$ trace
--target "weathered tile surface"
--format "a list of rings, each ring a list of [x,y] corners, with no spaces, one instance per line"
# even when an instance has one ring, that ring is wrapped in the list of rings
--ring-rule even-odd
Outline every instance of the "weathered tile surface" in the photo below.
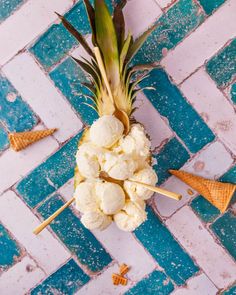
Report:
[[[36,124],[37,120],[34,114],[27,104],[24,102],[10,82],[4,77],[0,75],[0,107],[1,105],[0,112],[0,122],[7,126],[8,129],[13,132],[19,132],[32,129],[32,127]]]
[[[12,1],[1,0],[0,3],[0,8],[1,6],[0,13],[0,22],[1,22],[7,18],[12,13],[23,3],[23,0],[10,0]]]
[[[222,50],[207,63],[206,67],[207,71],[212,78],[212,79],[216,81],[216,82],[219,87],[223,87],[227,86],[230,81],[235,77],[236,73],[236,39],[234,39],[229,45]]]
[[[4,270],[4,268],[10,267],[14,262],[20,255],[20,251],[19,247],[15,241],[9,235],[9,234],[2,224],[0,224],[0,254],[1,252],[0,259],[0,270]]]
[[[93,272],[97,272],[102,270],[105,266],[109,264],[112,260],[110,256],[102,246],[96,239],[91,232],[86,229],[80,222],[77,216],[73,213],[71,209],[67,208],[52,222],[51,226],[53,230],[58,236],[70,251],[77,256],[81,264]],[[61,199],[58,195],[53,195],[50,199],[46,201],[38,208],[38,212],[46,219],[47,218],[63,205],[63,201]]]
[[[198,0],[201,5],[204,9],[204,11],[208,14],[210,14],[220,7],[225,1],[226,0]]]
[[[192,107],[186,100],[176,86],[172,84],[166,73],[162,70],[154,70],[150,73],[150,77],[148,80],[144,80],[141,84],[142,87],[151,86],[155,88],[155,90],[144,90],[144,92],[151,102],[161,115],[167,118],[171,127],[184,142],[191,152],[197,152],[202,148],[208,143],[214,139],[214,136],[212,132]]]
[[[127,295],[150,294],[160,294],[165,295],[170,294],[174,287],[172,283],[164,273],[160,271],[156,270],[157,271],[152,272],[149,276],[141,281],[135,286],[125,293]]]
[[[155,23],[159,24],[132,63],[160,62],[162,69],[153,70],[140,86],[154,86],[156,90],[147,90],[139,92],[135,107],[139,108],[134,114],[135,119],[144,125],[152,141],[153,165],[159,176],[159,183],[163,188],[182,194],[183,198],[179,202],[158,194],[153,195],[148,207],[148,220],[133,233],[121,232],[113,223],[105,232],[89,231],[83,227],[75,208],[68,208],[46,229],[36,236],[33,231],[39,224],[73,196],[73,179],[76,147],[84,126],[89,125],[98,117],[95,111],[86,105],[88,90],[81,84],[87,77],[69,55],[77,58],[81,56],[89,58],[88,54],[64,28],[55,12],[65,15],[92,45],[88,19],[82,0],[11,0],[0,0],[0,66],[1,70],[0,79],[0,294],[9,295],[41,294],[82,295],[160,294],[197,295],[236,294],[235,287],[236,266],[235,261],[235,225],[236,193],[226,213],[222,214],[195,191],[189,192],[190,187],[175,177],[168,174],[168,169],[181,169],[207,178],[236,183],[236,168],[235,164],[236,148],[235,134],[236,130],[235,107],[236,98],[235,77],[235,64],[236,0],[128,0],[124,10],[124,17],[127,25],[126,30],[132,32],[135,39]],[[7,134],[12,131],[34,130],[56,127],[57,132],[20,152],[16,153],[9,146]],[[120,263],[126,263],[132,267],[127,276],[129,280],[126,286],[116,286],[112,284],[111,273],[118,272]],[[110,11],[119,0],[106,0]]]
[[[139,228],[135,230],[135,235],[137,238],[157,261],[159,265],[163,268],[168,276],[178,285],[183,284],[186,280],[197,272],[198,268],[186,252],[181,247],[174,238],[157,216],[156,216],[151,208],[148,208],[148,218],[146,222],[142,224]]]
[[[73,294],[80,288],[89,281],[90,278],[88,277],[76,263],[73,259],[71,259],[54,273],[32,290],[30,294],[34,295],[45,294]]]
[[[63,146],[63,147],[50,157],[43,163],[35,169],[31,173],[18,183],[16,188],[18,192],[29,206],[34,207],[45,198],[56,190],[65,183],[72,177],[74,173],[75,161],[75,155],[78,141],[82,134],[80,133]]]

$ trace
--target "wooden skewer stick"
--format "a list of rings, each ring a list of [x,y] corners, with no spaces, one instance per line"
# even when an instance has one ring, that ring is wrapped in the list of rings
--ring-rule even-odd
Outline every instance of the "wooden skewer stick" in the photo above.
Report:
[[[55,212],[49,217],[44,221],[37,227],[36,227],[33,232],[36,236],[37,235],[46,227],[63,211],[73,203],[74,200],[75,202],[75,197],[72,198],[72,199],[67,202]]]
[[[150,184],[143,183],[138,181],[130,180],[126,180],[128,181],[142,186],[152,191],[160,194],[165,196],[176,200],[180,200],[182,199],[182,195],[175,193],[159,187],[148,185]]]

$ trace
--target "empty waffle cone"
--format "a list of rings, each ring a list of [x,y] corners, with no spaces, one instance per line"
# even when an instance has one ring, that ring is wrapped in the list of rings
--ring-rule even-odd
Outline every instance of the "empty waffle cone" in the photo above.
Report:
[[[213,205],[221,211],[222,213],[225,212],[235,191],[236,187],[236,185],[228,183],[224,183],[212,180],[209,180],[183,171],[173,170],[169,170],[170,173],[174,175],[194,189],[206,199]]]
[[[30,131],[26,132],[10,133],[9,136],[10,144],[12,148],[16,151],[19,151],[36,142],[54,133],[57,129],[45,129],[47,130]]]

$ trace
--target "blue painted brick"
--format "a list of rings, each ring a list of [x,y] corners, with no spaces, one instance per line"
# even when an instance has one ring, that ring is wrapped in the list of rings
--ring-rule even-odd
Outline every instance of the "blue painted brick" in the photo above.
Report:
[[[203,221],[207,223],[209,222],[213,222],[219,215],[220,213],[221,212],[203,197],[202,196],[198,196],[192,201],[191,206],[192,208]]]
[[[81,82],[88,82],[84,74],[78,65],[70,58],[68,58],[50,73],[51,78],[63,94],[69,101],[72,105],[74,109],[78,112],[82,119],[85,123],[91,125],[94,120],[98,118],[96,111],[84,103],[91,103],[91,101],[86,98],[83,94],[89,94],[87,89],[81,85]]]
[[[233,286],[227,290],[222,293],[222,295],[236,295],[236,285]]]
[[[212,222],[220,215],[220,211],[210,203],[204,198],[202,196],[198,196],[192,201],[191,206],[193,209],[201,219],[205,222]],[[231,169],[226,172],[219,180],[223,182],[227,182],[236,184],[236,165],[234,165]],[[236,191],[235,193],[231,200],[230,205],[235,203],[236,201]]]
[[[75,155],[77,148],[77,144],[83,132],[81,132],[67,143],[64,146],[35,169],[27,176],[19,182],[16,188],[18,192],[23,198],[30,207],[34,207],[44,199],[50,194],[54,192],[61,186],[69,180],[74,175],[75,159]]]
[[[159,219],[154,213],[152,209],[149,206],[147,209],[148,214],[148,218],[146,222],[141,225],[134,233],[138,239],[156,260],[160,266],[164,269],[166,273],[177,285],[181,285],[185,283],[185,281],[198,271],[198,267],[194,263],[192,259],[189,256],[181,247],[174,238],[166,227]]]
[[[185,148],[184,148],[176,138],[174,138],[169,141],[159,153],[155,155],[153,155],[153,158],[155,158],[157,162],[154,166],[154,168],[158,175],[158,184],[160,184],[164,182],[170,175],[168,172],[169,169],[178,169],[182,167],[185,162],[189,159],[189,155]]]
[[[20,255],[20,250],[17,244],[10,236],[7,231],[3,226],[4,225],[0,224],[0,270],[8,267],[11,266]]]
[[[2,151],[6,149],[8,147],[9,143],[7,132],[5,130],[1,125],[0,123],[0,151]]]
[[[234,104],[236,104],[236,83],[234,83],[231,88],[230,95],[231,93],[231,98]]]
[[[0,0],[0,23],[8,17],[23,3],[23,0]]]
[[[216,233],[219,238],[221,242],[232,256],[236,259],[236,217],[233,213],[229,212],[228,212],[214,222],[211,226],[212,229],[214,233]]]
[[[175,47],[181,40],[201,23],[204,19],[203,13],[199,12],[199,8],[193,0],[180,0],[163,15],[157,22],[161,24],[149,37],[139,52],[136,56],[134,60],[135,63],[143,63],[159,61],[163,56],[163,49],[171,49]]]
[[[225,1],[226,0],[198,0],[201,5],[204,9],[204,10],[208,15],[211,14],[222,5]]]
[[[71,252],[77,256],[81,264],[85,265],[88,269],[94,272],[100,271],[112,261],[110,256],[96,239],[91,232],[84,227],[81,223],[78,217],[74,214],[70,208],[68,208],[61,213],[51,224],[53,230],[67,247]],[[63,205],[63,202],[59,196],[53,195],[50,199],[46,201],[39,207],[38,211],[45,219],[47,218]]]
[[[146,278],[142,280],[136,285],[124,294],[129,295],[135,295],[148,294],[152,295],[156,294],[167,295],[171,293],[173,291],[174,287],[172,283],[169,279],[163,272],[156,270],[155,270]]]
[[[48,295],[61,294],[72,295],[85,284],[91,279],[82,271],[82,270],[76,263],[72,258],[64,265],[35,288],[31,292],[32,295]]]
[[[4,77],[0,75],[0,106],[1,104],[0,113],[0,120],[10,131],[14,131],[19,132],[32,129],[33,126],[37,124],[37,120],[34,114],[27,104],[23,101],[9,81]]]
[[[153,86],[156,90],[144,90],[146,95],[161,115],[167,118],[171,127],[184,142],[191,152],[195,153],[204,147],[205,145],[213,140],[215,136],[203,120],[186,100],[182,95],[178,88],[172,84],[167,75],[163,70],[158,69],[152,71],[149,78],[145,79],[141,84],[142,87]]]
[[[216,81],[217,85],[220,87],[225,87],[233,80],[236,75],[236,39],[234,39],[230,44],[208,62],[206,66],[207,71],[212,78],[212,79]]]
[[[64,57],[64,56],[70,49],[76,45],[79,45],[77,40],[67,31],[61,23],[59,24],[55,24],[50,27],[47,32],[40,37],[30,50],[36,57],[41,64],[47,69],[51,67]],[[65,16],[67,19],[81,34],[86,35],[92,32],[91,31],[85,7],[82,1],[79,1]],[[107,1],[111,9],[111,1]]]

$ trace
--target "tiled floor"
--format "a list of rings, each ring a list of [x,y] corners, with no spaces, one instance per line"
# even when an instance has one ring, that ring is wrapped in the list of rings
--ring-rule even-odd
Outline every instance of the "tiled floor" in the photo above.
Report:
[[[36,237],[32,232],[33,228],[71,197],[73,190],[74,153],[84,126],[92,123],[96,116],[95,112],[82,103],[86,99],[82,96],[83,86],[78,82],[86,80],[85,75],[67,54],[77,56],[85,53],[63,27],[53,11],[63,14],[90,40],[89,24],[82,1],[66,0],[0,0],[0,214],[0,295],[40,294],[78,294],[95,295],[122,294],[193,295],[236,294],[236,194],[233,199],[227,212],[223,214],[196,193],[189,195],[188,186],[166,172],[169,168],[182,169],[206,177],[236,183],[236,0],[129,0],[124,12],[129,29],[137,36],[155,22],[160,22],[160,26],[150,36],[135,59],[135,63],[160,61],[162,68],[151,72],[150,76],[141,86],[154,86],[156,90],[142,93],[138,95],[136,118],[145,125],[152,139],[153,155],[160,185],[183,195],[183,200],[177,202],[158,195],[154,196],[148,207],[148,220],[133,233],[123,233],[113,225],[103,232],[91,232],[85,229],[80,222],[78,213],[72,207],[66,210],[46,230]],[[58,127],[58,132],[21,152],[15,153],[9,147],[7,132],[40,129]],[[123,261],[131,266],[128,286],[112,286],[111,275]],[[112,0],[106,0],[112,10]]]

